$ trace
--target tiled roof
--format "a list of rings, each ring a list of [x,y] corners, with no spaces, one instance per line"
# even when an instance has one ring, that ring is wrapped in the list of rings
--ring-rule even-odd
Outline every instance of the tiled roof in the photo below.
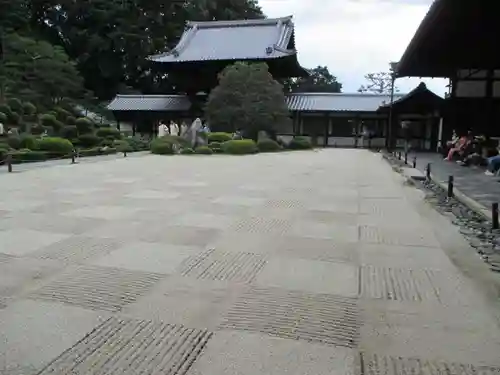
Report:
[[[150,56],[150,60],[161,63],[212,60],[246,60],[279,58],[296,54],[294,38],[294,27],[291,16],[282,18],[228,21],[195,22],[191,21],[187,23],[186,28],[177,46],[171,51],[161,54]]]
[[[288,108],[292,111],[315,112],[313,111],[350,112],[375,112],[380,107],[390,103],[390,96],[381,94],[341,93],[294,93],[286,96]],[[191,106],[189,98],[183,95],[117,95],[107,108],[112,111],[187,111]],[[395,94],[394,99],[395,103],[398,99],[405,97],[405,94]]]
[[[112,111],[187,111],[191,106],[190,100],[185,95],[117,95],[110,104],[108,104],[107,108]]]
[[[294,93],[287,96],[288,108],[293,111],[334,111],[357,112],[375,112],[381,106],[390,102],[390,95],[380,94],[352,93]],[[405,95],[403,94],[394,94],[394,101]]]

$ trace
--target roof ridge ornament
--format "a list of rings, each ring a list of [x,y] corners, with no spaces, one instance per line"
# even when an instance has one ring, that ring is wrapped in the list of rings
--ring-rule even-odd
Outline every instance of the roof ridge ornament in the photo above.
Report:
[[[269,55],[273,53],[274,49],[274,47],[273,46],[269,46],[265,48],[267,49],[265,50],[267,55]]]

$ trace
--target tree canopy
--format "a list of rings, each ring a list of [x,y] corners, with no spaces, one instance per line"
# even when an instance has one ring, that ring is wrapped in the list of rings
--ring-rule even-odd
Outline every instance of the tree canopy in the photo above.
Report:
[[[242,63],[236,63],[225,68],[220,75],[218,86],[211,91],[206,104],[205,114],[212,130],[219,131],[233,132],[240,129],[249,137],[256,139],[258,132],[263,131],[274,132],[289,123],[289,114],[281,84],[273,79],[266,63],[256,63],[252,64]]]
[[[4,62],[0,68],[3,95],[17,98],[27,101],[40,103],[48,107],[58,103],[64,98],[72,98],[83,97],[86,93],[83,82],[75,65],[68,57],[62,48],[58,46],[54,46],[47,42],[20,36],[16,34],[8,34],[4,39]]]
[[[339,93],[342,89],[342,84],[338,82],[336,77],[331,74],[326,66],[317,66],[317,67],[309,70],[309,77],[305,78],[292,78],[288,79],[283,82],[284,90],[287,92],[322,92]]]
[[[82,0],[0,0],[0,32],[10,39],[29,38],[38,46],[45,42],[54,46],[54,52],[60,56],[64,52],[67,56],[66,60],[73,62],[83,80],[85,88],[93,93],[101,100],[111,99],[116,93],[134,90],[145,93],[150,92],[162,81],[168,81],[168,77],[145,59],[149,55],[166,51],[174,47],[182,34],[186,20],[224,20],[265,17],[256,0]],[[19,50],[11,47],[10,50],[4,47],[6,58],[17,61],[22,58],[11,56]],[[47,45],[43,44],[43,49],[47,50]],[[11,37],[14,33],[20,36]],[[9,85],[14,86],[11,79]]]
[[[364,77],[367,83],[359,87],[358,92],[365,93],[391,94],[392,89],[394,73],[394,70],[397,64],[395,63],[390,63],[390,68],[388,72],[382,72],[368,73]],[[394,87],[394,92],[399,92],[399,88]]]

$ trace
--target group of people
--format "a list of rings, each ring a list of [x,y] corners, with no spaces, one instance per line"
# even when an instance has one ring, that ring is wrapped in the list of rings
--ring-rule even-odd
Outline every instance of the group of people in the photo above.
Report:
[[[449,161],[454,161],[463,166],[467,166],[472,163],[477,164],[486,164],[487,168],[485,175],[494,175],[499,168],[500,170],[500,146],[497,142],[496,146],[487,136],[474,136],[472,132],[470,131],[459,137],[455,131],[453,132],[452,139],[447,144],[448,149],[447,154],[444,160]]]

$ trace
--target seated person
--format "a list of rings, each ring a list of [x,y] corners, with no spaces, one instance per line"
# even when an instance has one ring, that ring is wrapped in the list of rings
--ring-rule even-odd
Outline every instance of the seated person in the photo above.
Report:
[[[481,154],[482,152],[481,145],[475,140],[471,142],[468,142],[464,149],[459,151],[459,155],[460,159],[456,162],[463,166],[476,165],[480,165],[482,158]]]
[[[452,161],[454,156],[457,154],[462,154],[465,149],[471,144],[473,138],[471,132],[467,132],[469,133],[465,136],[460,137],[460,138],[449,151],[447,156],[444,160],[448,161]]]
[[[496,154],[498,155],[490,157],[487,160],[487,169],[485,173],[485,175],[492,176],[497,172],[500,167],[500,154]],[[500,146],[499,145],[496,149],[500,151]]]

